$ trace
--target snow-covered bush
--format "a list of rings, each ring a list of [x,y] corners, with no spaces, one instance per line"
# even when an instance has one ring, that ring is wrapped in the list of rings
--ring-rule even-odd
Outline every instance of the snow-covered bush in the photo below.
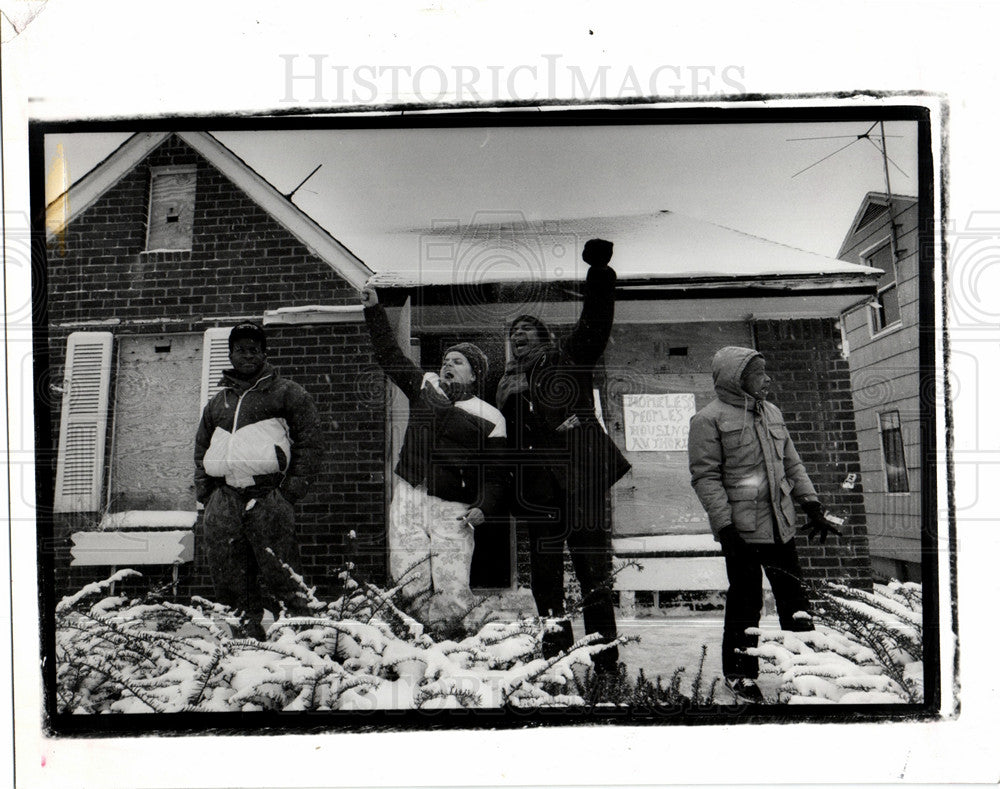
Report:
[[[747,651],[763,659],[762,671],[780,674],[779,703],[918,703],[923,701],[922,594],[919,584],[893,582],[883,586],[877,585],[871,593],[831,583],[818,591],[823,601],[817,612],[816,631],[798,633],[751,630],[760,636],[760,645]]]
[[[477,632],[456,640],[434,640],[419,623],[393,605],[396,589],[386,591],[343,575],[346,591],[340,599],[324,604],[298,579],[313,615],[289,618],[282,615],[268,630],[265,642],[232,637],[241,622],[236,611],[197,597],[189,605],[103,595],[112,583],[139,573],[124,569],[103,582],[91,584],[58,604],[56,612],[57,707],[61,713],[108,713],[285,710],[356,710],[467,707],[531,707],[584,705],[578,681],[603,645],[594,644],[594,635],[578,641],[566,655],[546,660],[540,657],[540,640],[547,622],[537,619],[487,623]]]

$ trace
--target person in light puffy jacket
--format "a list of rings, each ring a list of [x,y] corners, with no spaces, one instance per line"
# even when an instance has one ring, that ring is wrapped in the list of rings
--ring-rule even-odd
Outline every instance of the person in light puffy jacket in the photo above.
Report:
[[[794,540],[796,524],[794,501],[809,515],[809,524],[823,532],[830,530],[815,490],[791,438],[780,409],[766,400],[771,384],[762,355],[753,349],[729,346],[715,353],[712,370],[716,398],[691,417],[689,437],[689,463],[693,487],[708,515],[710,528],[723,549],[729,583],[726,601],[722,650],[723,672],[730,687],[741,700],[759,701],[763,700],[754,680],[758,675],[758,660],[742,651],[757,644],[758,638],[744,632],[759,625],[762,596],[762,570],[766,573],[775,597],[781,628],[798,632],[813,629]]]
[[[470,570],[475,541],[473,531],[501,514],[506,480],[494,465],[506,439],[506,423],[499,411],[479,397],[487,374],[488,362],[482,351],[472,343],[461,342],[445,350],[439,373],[424,372],[401,351],[374,287],[367,286],[360,295],[377,362],[410,401],[408,422],[396,470],[389,516],[388,541],[390,573],[394,581],[401,584],[402,606],[437,633],[443,634],[475,624],[467,619],[476,603],[470,587]]]
[[[245,634],[259,639],[263,638],[264,591],[293,614],[302,615],[309,613],[299,587],[282,566],[282,562],[297,570],[300,556],[295,531],[293,505],[304,496],[321,463],[323,438],[318,412],[311,396],[299,385],[279,375],[266,359],[266,336],[259,325],[248,321],[234,326],[229,337],[229,356],[232,368],[223,372],[222,388],[205,407],[195,438],[195,489],[198,502],[204,505],[204,527],[212,579],[218,601],[246,612]]]

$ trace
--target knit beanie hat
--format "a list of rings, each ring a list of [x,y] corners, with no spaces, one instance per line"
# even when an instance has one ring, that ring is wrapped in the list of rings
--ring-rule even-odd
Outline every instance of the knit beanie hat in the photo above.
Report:
[[[247,321],[248,322],[242,322],[233,327],[228,338],[230,352],[238,339],[250,339],[258,341],[262,351],[266,352],[266,337],[262,328],[259,324]]]
[[[486,356],[478,346],[468,342],[461,342],[447,348],[442,355],[442,360],[449,352],[456,352],[463,355],[471,367],[476,379],[476,387],[480,388],[484,385],[488,369],[488,361]]]

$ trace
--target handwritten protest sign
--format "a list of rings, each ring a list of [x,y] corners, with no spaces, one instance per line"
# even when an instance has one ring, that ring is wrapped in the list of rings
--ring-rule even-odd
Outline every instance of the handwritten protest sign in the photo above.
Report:
[[[687,451],[689,421],[695,412],[695,397],[693,393],[674,394],[651,394],[623,395],[626,451]]]

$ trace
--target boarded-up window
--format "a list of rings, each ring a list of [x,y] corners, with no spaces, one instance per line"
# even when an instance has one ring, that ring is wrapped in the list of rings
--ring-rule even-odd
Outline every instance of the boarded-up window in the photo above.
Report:
[[[192,245],[196,176],[196,167],[153,168],[151,176],[150,202],[146,251],[163,250],[190,250]]]
[[[605,383],[604,416],[609,434],[632,465],[632,471],[611,489],[614,536],[678,535],[711,533],[706,514],[692,488],[686,441],[688,421],[684,415],[703,407],[715,397],[710,365],[717,349],[727,345],[753,347],[749,324],[737,322],[709,322],[665,324],[615,324],[604,358]],[[641,442],[630,440],[629,431],[639,426],[652,428],[651,432],[635,431]],[[631,413],[626,413],[626,394],[629,402]],[[673,408],[657,408],[669,403]]]
[[[898,295],[896,266],[893,260],[890,243],[887,243],[868,255],[865,260],[866,265],[883,270],[878,282],[878,290],[872,312],[872,328],[874,334],[900,322],[900,313]]]
[[[909,492],[899,411],[890,411],[879,414],[879,423],[882,440],[883,457],[887,482],[887,492],[894,493]]]
[[[60,425],[54,503],[55,512],[94,512],[99,510],[103,479],[105,438],[107,423],[112,341],[110,332],[75,332],[68,337],[64,389]]]
[[[203,334],[146,335],[121,338],[116,376],[114,439],[110,486],[112,510],[194,510],[193,475],[194,438],[201,412],[199,400],[203,362]]]

